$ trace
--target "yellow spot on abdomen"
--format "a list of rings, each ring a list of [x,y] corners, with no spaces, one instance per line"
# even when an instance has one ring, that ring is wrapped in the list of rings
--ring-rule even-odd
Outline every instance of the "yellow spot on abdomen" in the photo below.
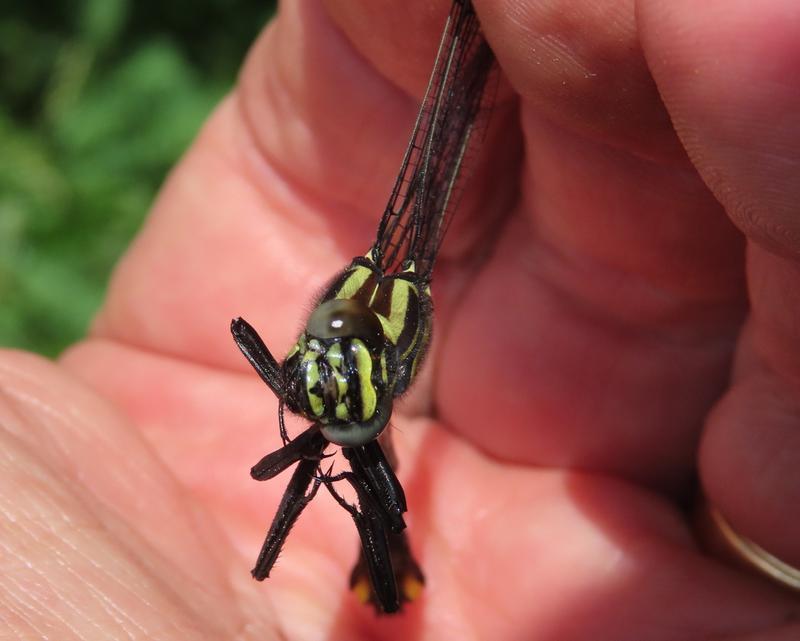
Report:
[[[416,600],[422,592],[423,588],[423,583],[411,575],[408,575],[403,578],[402,585],[402,592],[405,598],[410,601]]]
[[[366,578],[361,578],[353,585],[352,590],[359,602],[365,604],[369,602],[371,592],[371,588],[369,582]]]

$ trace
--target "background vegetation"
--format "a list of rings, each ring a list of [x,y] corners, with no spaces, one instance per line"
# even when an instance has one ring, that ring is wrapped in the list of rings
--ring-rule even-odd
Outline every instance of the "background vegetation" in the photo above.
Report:
[[[160,0],[52,0],[6,7],[0,15],[0,345],[18,347],[54,355],[85,332],[89,319],[100,303],[111,268],[139,226],[162,180],[220,97],[230,89],[247,48],[274,10],[274,2],[247,0]]]

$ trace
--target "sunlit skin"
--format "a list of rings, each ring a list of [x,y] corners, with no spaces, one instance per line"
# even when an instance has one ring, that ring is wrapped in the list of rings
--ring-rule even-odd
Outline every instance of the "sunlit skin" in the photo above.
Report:
[[[493,161],[480,167],[442,252],[432,287],[437,308],[433,350],[415,390],[394,413],[392,430],[409,507],[409,532],[428,582],[418,600],[399,617],[379,619],[346,589],[358,539],[350,516],[323,491],[306,508],[269,580],[257,584],[248,574],[288,477],[254,483],[247,471],[261,456],[279,446],[275,399],[240,355],[227,330],[231,317],[246,316],[276,355],[284,355],[296,338],[314,295],[335,272],[369,247],[421,94],[447,3],[290,1],[254,46],[234,92],[218,109],[167,182],[144,229],[118,268],[90,336],[55,363],[9,351],[0,358],[0,543],[0,628],[21,639],[523,639],[529,641],[788,641],[800,638],[800,599],[698,553],[678,500],[690,495],[694,474],[738,530],[800,567],[800,126],[800,11],[795,0],[608,0],[476,0],[477,12],[506,75],[485,149]],[[491,239],[494,252],[475,251]]]

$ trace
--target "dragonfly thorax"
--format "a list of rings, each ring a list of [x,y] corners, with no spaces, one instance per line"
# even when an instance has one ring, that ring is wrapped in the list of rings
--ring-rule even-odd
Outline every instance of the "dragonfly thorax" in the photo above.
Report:
[[[310,315],[306,328],[284,363],[284,371],[288,385],[287,404],[290,409],[320,423],[327,439],[346,446],[365,443],[375,438],[385,426],[391,411],[392,394],[386,344],[381,323],[374,312],[355,299],[333,299],[321,303]]]

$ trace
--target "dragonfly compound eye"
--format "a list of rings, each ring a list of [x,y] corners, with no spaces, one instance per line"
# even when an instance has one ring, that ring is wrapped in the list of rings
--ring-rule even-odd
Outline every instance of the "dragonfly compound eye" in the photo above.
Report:
[[[382,326],[376,314],[368,307],[359,301],[351,299],[332,299],[321,304],[313,311],[307,323],[306,330],[310,336],[323,340],[327,339],[351,337],[359,339],[373,349],[379,349],[383,346],[384,334]]]

